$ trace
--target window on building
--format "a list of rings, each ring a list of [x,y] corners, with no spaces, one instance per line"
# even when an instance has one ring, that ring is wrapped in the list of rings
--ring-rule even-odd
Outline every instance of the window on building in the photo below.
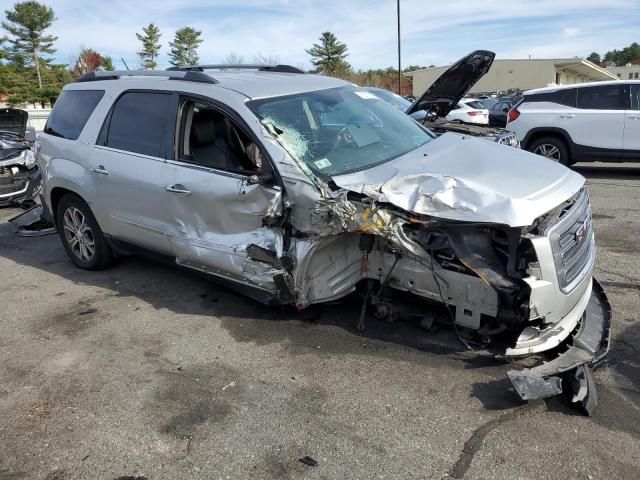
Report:
[[[637,79],[639,78],[639,72],[635,72],[634,74],[634,78]]]
[[[164,157],[168,120],[176,115],[172,110],[173,103],[171,94],[144,92],[129,92],[121,96],[116,103],[112,112],[105,143],[106,146],[131,152],[157,157]]]
[[[627,78],[632,79],[633,79],[633,72],[629,72],[629,75],[628,73],[629,77]]]

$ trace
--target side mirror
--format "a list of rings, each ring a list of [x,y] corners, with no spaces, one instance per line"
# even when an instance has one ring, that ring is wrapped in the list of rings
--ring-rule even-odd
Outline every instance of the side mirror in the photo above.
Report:
[[[413,119],[419,122],[423,121],[428,115],[426,111],[424,110],[420,110],[418,111],[412,112],[410,115]]]

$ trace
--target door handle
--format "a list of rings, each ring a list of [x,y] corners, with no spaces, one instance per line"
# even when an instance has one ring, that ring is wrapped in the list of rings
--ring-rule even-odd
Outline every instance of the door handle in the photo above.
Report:
[[[109,171],[105,169],[103,165],[99,165],[98,167],[91,168],[91,171],[97,174],[102,175],[108,175],[109,173]]]
[[[168,192],[180,195],[188,196],[191,195],[191,191],[187,189],[184,185],[178,184],[174,184],[176,185],[170,185],[165,187],[165,190]]]
[[[574,118],[575,116],[575,114],[564,114],[560,115],[560,118]]]

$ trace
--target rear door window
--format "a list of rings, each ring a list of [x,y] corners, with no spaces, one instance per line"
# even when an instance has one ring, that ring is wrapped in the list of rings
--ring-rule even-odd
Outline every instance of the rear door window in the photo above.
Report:
[[[577,107],[581,109],[610,110],[624,110],[626,106],[624,85],[603,85],[595,87],[586,87],[578,88]]]
[[[170,134],[170,128],[177,114],[173,97],[171,93],[149,92],[126,92],[118,99],[112,111],[104,145],[117,149],[157,157],[164,158]]]
[[[634,110],[640,110],[640,84],[633,84],[635,85],[631,85],[631,109]]]
[[[47,134],[76,141],[96,106],[102,98],[105,92],[102,90],[64,90],[57,99],[47,121],[44,131]]]

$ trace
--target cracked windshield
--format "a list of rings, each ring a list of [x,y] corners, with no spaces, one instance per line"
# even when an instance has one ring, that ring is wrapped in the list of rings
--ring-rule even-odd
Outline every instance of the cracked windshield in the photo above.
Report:
[[[316,175],[325,178],[369,168],[405,154],[425,144],[434,138],[431,134],[408,116],[369,92],[350,86],[248,102],[248,106],[258,117],[265,126],[293,157],[305,163]]]

